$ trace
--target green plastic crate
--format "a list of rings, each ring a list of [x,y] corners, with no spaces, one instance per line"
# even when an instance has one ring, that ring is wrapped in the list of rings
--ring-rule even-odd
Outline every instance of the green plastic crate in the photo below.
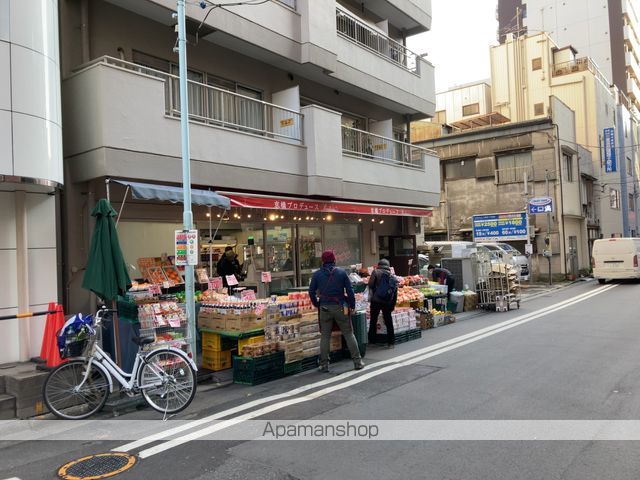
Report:
[[[237,356],[233,356],[233,382],[239,384],[252,385],[256,385],[284,377],[284,352],[277,352],[273,354],[254,358]]]

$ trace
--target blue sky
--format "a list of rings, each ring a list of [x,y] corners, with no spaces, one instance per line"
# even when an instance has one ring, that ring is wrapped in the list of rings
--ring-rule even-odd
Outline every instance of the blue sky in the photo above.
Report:
[[[496,0],[432,0],[432,9],[433,19],[431,31],[408,39],[408,47],[417,53],[428,53],[426,59],[436,66],[435,75],[436,93],[453,86],[490,78],[489,53],[489,46],[497,43]]]

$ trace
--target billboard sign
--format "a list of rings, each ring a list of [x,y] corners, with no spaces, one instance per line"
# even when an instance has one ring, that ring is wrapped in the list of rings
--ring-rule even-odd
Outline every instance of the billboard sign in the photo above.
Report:
[[[607,128],[603,130],[604,144],[604,156],[605,170],[607,173],[616,172],[617,170],[617,165],[615,143],[615,132],[614,128]]]
[[[552,197],[548,197],[535,197],[530,200],[528,204],[529,208],[529,214],[534,214],[553,213],[553,201]]]
[[[480,215],[473,215],[473,236],[475,242],[490,242],[513,241],[527,241],[528,237],[527,232],[527,215],[524,211],[523,212],[507,213]]]

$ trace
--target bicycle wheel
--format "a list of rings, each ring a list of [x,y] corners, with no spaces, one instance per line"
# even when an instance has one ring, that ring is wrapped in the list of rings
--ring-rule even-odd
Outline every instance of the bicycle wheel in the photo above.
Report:
[[[186,408],[194,398],[196,391],[196,377],[195,372],[186,356],[167,349],[159,349],[150,353],[146,358],[139,371],[138,378],[138,384],[144,398],[148,405],[159,412],[171,414],[179,412]]]
[[[62,364],[50,372],[43,386],[43,399],[48,409],[56,416],[62,419],[72,420],[86,418],[101,410],[106,402],[109,394],[109,382],[102,370],[93,365],[86,380],[80,389],[75,389],[83,380],[87,365],[85,360],[72,360]]]

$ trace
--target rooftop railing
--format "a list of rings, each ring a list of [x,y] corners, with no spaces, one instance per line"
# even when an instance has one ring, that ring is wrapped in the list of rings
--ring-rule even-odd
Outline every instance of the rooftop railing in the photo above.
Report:
[[[188,80],[189,115],[190,121],[227,128],[278,139],[303,143],[303,125],[304,117],[301,113],[273,104],[259,100],[206,84]],[[165,112],[168,116],[180,118],[179,77],[162,71],[108,56],[103,56],[81,67],[79,72],[98,64],[158,78],[164,81],[165,101]]]
[[[437,156],[435,152],[421,147],[346,126],[342,126],[342,146],[344,154],[355,156],[360,158],[391,163],[396,165],[424,170],[425,166],[423,155],[427,154]]]
[[[336,8],[336,25],[338,33],[342,36],[350,40],[408,71],[418,75],[420,74],[420,56],[410,50],[400,43],[387,36],[382,33],[377,31],[359,19],[342,9]]]
[[[601,72],[591,58],[587,57],[583,57],[574,60],[553,65],[553,76],[556,77],[582,71],[589,71],[595,75],[607,88],[611,84],[608,80]]]

